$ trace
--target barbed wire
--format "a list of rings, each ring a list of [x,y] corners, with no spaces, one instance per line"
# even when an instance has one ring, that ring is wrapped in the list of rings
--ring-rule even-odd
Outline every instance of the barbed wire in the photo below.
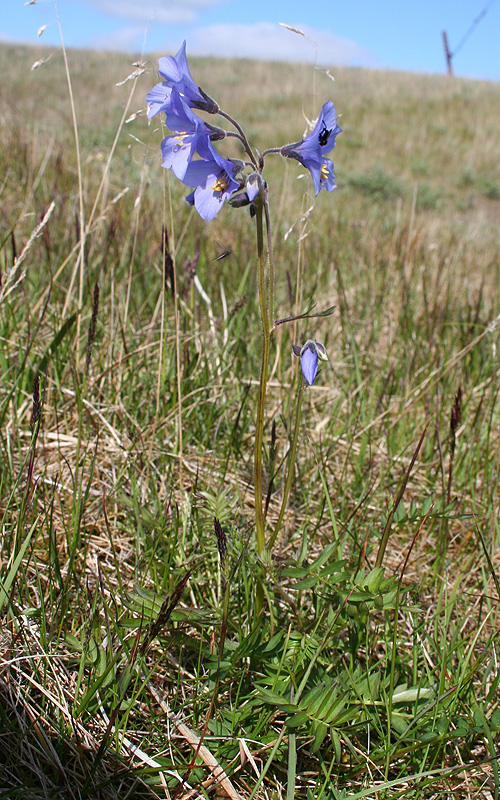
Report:
[[[470,36],[478,24],[482,20],[493,4],[496,0],[490,0],[483,9],[480,13],[473,21],[471,25],[461,39],[456,47],[452,53],[450,53],[450,58],[453,58],[456,54],[462,47],[466,41]]]

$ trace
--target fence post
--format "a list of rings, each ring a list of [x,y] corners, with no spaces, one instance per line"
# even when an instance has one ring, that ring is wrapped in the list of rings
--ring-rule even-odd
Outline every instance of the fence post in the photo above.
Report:
[[[447,66],[448,75],[453,76],[452,63],[452,55],[449,49],[446,31],[443,31],[442,34],[444,47]]]

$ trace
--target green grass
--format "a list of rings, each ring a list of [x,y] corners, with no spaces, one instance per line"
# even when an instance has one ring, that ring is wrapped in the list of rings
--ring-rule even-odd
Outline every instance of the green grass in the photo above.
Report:
[[[183,200],[186,190],[160,168],[160,129],[145,119],[144,96],[157,79],[154,58],[138,78],[116,86],[133,72],[132,57],[69,52],[82,167],[79,191],[75,143],[62,54],[29,71],[47,51],[0,47],[0,276],[0,614],[0,798],[188,797],[179,775],[202,797],[215,796],[210,784],[214,763],[225,771],[229,796],[249,798],[499,798],[498,650],[499,480],[498,344],[500,86],[434,76],[337,69],[334,84],[324,73],[293,65],[190,59],[191,73],[262,149],[298,140],[325,99],[334,99],[343,130],[333,154],[338,190],[315,198],[299,164],[267,159],[277,274],[276,313],[280,318],[300,312],[310,299],[321,309],[336,304],[334,316],[279,326],[273,339],[265,434],[265,484],[270,522],[278,519],[299,369],[290,344],[312,338],[324,343],[331,359],[303,400],[299,449],[287,512],[273,551],[257,556],[254,538],[253,443],[261,345],[253,226],[246,212],[225,208],[211,224],[202,223]],[[176,295],[164,273],[163,227],[175,259]],[[253,613],[256,588],[264,583],[264,611],[258,621]],[[463,394],[453,442],[449,421],[459,389]],[[84,271],[80,271],[82,208],[86,230]],[[222,559],[216,517],[228,542]],[[387,543],[381,567],[375,565],[384,533]],[[232,256],[217,262],[221,246]]]

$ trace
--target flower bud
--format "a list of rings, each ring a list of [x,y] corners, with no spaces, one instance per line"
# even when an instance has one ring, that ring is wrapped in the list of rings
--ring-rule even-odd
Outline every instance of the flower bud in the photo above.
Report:
[[[321,343],[311,340],[307,340],[303,347],[296,345],[292,345],[293,353],[301,359],[301,366],[304,377],[308,385],[312,385],[319,371],[319,362],[328,360],[326,349]]]

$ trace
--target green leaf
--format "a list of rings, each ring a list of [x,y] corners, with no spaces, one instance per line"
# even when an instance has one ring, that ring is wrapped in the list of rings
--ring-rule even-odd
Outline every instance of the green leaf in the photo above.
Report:
[[[325,723],[320,723],[316,726],[314,738],[311,750],[312,754],[313,753],[317,752],[321,746],[328,732],[328,727]]]
[[[304,696],[300,704],[301,708],[307,711],[310,717],[322,719],[322,710],[330,699],[333,703],[337,696],[337,687],[331,680],[326,683],[324,681],[312,689]]]
[[[331,724],[338,720],[339,720],[341,713],[344,709],[346,705],[346,695],[338,698],[331,705],[326,714],[325,712],[323,719],[326,723]]]
[[[309,721],[309,717],[306,711],[300,711],[289,718],[284,722],[288,727],[292,727],[294,728],[299,727],[303,725]]]
[[[318,570],[328,559],[331,553],[336,551],[338,547],[336,543],[331,543],[323,548],[319,556],[311,563],[310,568]],[[345,562],[336,562],[342,564]]]
[[[432,496],[428,496],[424,501],[422,505],[422,516],[425,517],[429,512],[432,506],[433,501],[433,497]]]
[[[407,703],[405,704],[413,703],[418,700],[423,700],[433,696],[435,693],[433,688],[429,687],[421,687],[415,686],[408,689],[404,688],[399,688],[394,691],[392,698],[392,703]]]
[[[392,713],[391,718],[391,726],[399,735],[403,735],[407,728],[409,723],[410,718],[398,713]]]
[[[415,497],[413,497],[411,501],[410,508],[408,515],[411,520],[412,520],[419,516],[417,501]]]
[[[288,704],[288,700],[282,696],[272,691],[259,686],[257,690],[258,697],[261,697],[264,702],[268,704],[280,707],[284,705]]]
[[[369,675],[365,674],[359,681],[353,681],[356,693],[365,700],[370,701],[374,701],[378,699],[380,691],[381,677],[381,673],[378,671],[374,671]]]
[[[332,742],[334,747],[335,755],[335,760],[337,764],[341,764],[342,758],[342,747],[340,738],[336,730],[332,730],[330,735],[331,735]]]
[[[393,517],[393,521],[395,524],[400,523],[406,520],[407,516],[403,501],[400,501],[395,509]]]
[[[67,634],[64,636],[64,640],[71,650],[73,650],[81,654],[83,651],[83,646],[80,640],[75,637],[75,636],[71,634]]]
[[[282,574],[286,577],[295,578],[302,578],[309,575],[309,569],[301,567],[290,567],[282,570]]]
[[[98,648],[96,643],[92,637],[88,640],[86,655],[89,661],[91,661],[94,665],[97,661],[98,657]]]
[[[370,571],[362,583],[363,587],[368,591],[373,593],[378,591],[382,582],[384,575],[384,569],[381,565],[380,567],[376,567]]]
[[[341,581],[346,581],[351,577],[349,572],[345,571],[343,568],[344,565],[343,562],[336,562],[335,564],[329,565],[324,568],[321,573],[321,577],[324,579],[327,578],[328,585],[333,585]]]
[[[123,655],[118,652],[108,664],[105,670],[88,688],[83,695],[78,705],[73,712],[75,718],[78,718],[82,712],[86,709],[90,702],[102,685],[104,685],[109,673],[122,656]]]
[[[0,613],[5,605],[10,602],[9,599],[9,593],[14,580],[23,558],[30,543],[33,532],[38,526],[38,519],[36,519],[23,542],[23,543],[4,581],[0,583]]]
[[[304,590],[309,589],[313,587],[317,584],[320,579],[319,576],[312,576],[301,580],[291,586],[288,588],[295,590]]]
[[[500,709],[496,709],[492,714],[490,721],[490,724],[492,728],[496,731],[500,730]]]

